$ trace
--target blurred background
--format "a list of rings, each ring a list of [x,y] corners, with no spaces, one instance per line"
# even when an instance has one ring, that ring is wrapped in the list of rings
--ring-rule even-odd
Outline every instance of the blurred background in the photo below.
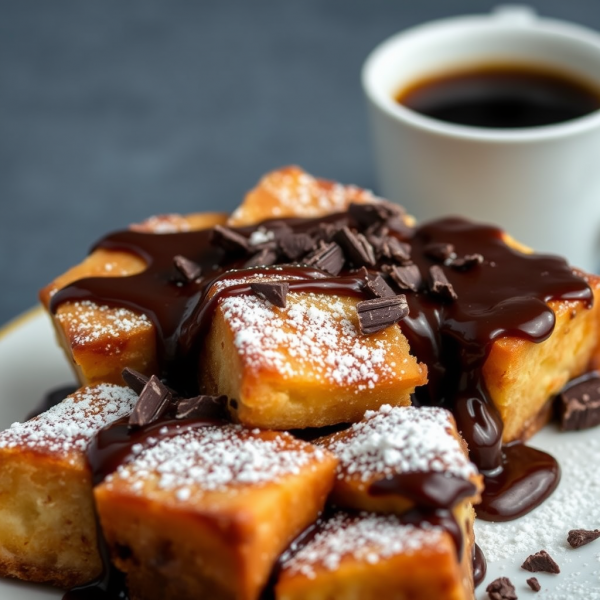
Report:
[[[154,213],[232,210],[264,172],[286,164],[297,163],[313,174],[377,190],[374,179],[360,79],[361,65],[372,48],[391,34],[424,21],[453,15],[487,12],[500,3],[474,0],[252,0],[0,0],[0,325],[37,303],[37,290],[68,267],[82,259],[95,239]],[[600,30],[600,3],[596,0],[534,0],[528,3],[542,15],[566,19]]]

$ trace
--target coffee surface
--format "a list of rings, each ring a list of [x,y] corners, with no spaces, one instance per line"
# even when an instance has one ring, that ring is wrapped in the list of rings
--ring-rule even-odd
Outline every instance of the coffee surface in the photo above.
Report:
[[[459,69],[418,80],[400,90],[396,97],[397,102],[419,113],[439,120],[463,125],[488,128],[522,128],[544,126],[571,120],[584,116],[600,108],[600,88],[569,73],[536,66],[501,64],[490,64]]]

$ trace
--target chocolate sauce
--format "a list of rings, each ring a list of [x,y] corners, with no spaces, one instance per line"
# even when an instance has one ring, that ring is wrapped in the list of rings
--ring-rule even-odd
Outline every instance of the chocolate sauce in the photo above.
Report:
[[[481,371],[494,341],[508,335],[538,343],[550,337],[556,320],[547,303],[552,300],[579,300],[591,306],[594,297],[588,285],[559,257],[515,252],[504,243],[501,229],[456,218],[449,218],[427,223],[413,230],[408,240],[406,233],[389,233],[410,244],[410,258],[423,276],[419,289],[406,293],[410,314],[399,324],[418,360],[428,365],[430,383],[416,391],[415,404],[444,406],[454,412],[458,427],[467,442],[471,456],[485,477],[486,491],[479,517],[505,520],[518,517],[539,504],[556,486],[560,472],[553,458],[517,444],[502,448],[502,421],[485,387]],[[230,253],[211,243],[210,229],[203,231],[158,235],[126,231],[107,236],[95,247],[129,251],[143,258],[148,266],[144,272],[128,277],[83,279],[54,294],[51,310],[66,300],[88,300],[112,306],[124,306],[145,314],[155,323],[162,374],[177,390],[188,389],[195,375],[201,342],[219,298],[252,292],[248,284],[225,287],[210,298],[208,290],[216,278],[238,278],[242,273],[229,271],[243,266],[245,259],[238,253]],[[259,268],[264,273],[276,272],[289,279],[290,290],[368,297],[360,272],[342,271],[337,278],[310,267],[285,265]],[[362,230],[348,212],[317,219],[292,219],[281,221],[292,233],[307,233],[321,226],[343,225]],[[172,258],[181,255],[200,266],[204,279],[183,284]],[[454,291],[444,299],[427,288],[428,275],[433,265],[438,266]],[[429,250],[435,244],[452,248],[457,260],[454,267],[451,254],[443,261]],[[394,260],[380,259],[373,271],[379,272]],[[233,230],[248,238],[255,226]],[[528,490],[528,495],[515,497],[511,489]],[[465,260],[471,256],[479,256],[477,261]]]
[[[475,543],[472,550],[472,560],[473,570],[474,586],[476,587],[482,583],[485,578],[487,571],[487,562],[483,553],[480,547]]]
[[[69,395],[75,392],[79,387],[75,385],[65,385],[51,390],[45,394],[31,411],[26,415],[26,420],[29,420],[45,412],[58,404]]]

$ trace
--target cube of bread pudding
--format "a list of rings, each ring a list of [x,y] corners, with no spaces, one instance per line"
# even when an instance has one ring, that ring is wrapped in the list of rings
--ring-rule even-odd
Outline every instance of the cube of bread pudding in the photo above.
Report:
[[[85,458],[85,450],[92,435],[106,424],[130,412],[138,396],[128,389],[107,384],[82,388],[48,411],[24,423],[16,423],[0,434],[0,571],[1,575],[68,588],[88,582],[100,573],[102,566],[97,546],[96,524],[93,505],[91,474]]]
[[[418,526],[403,524],[399,518],[393,515],[386,516],[363,513],[356,515],[337,513],[323,524],[312,540],[296,554],[284,562],[275,590],[277,600],[429,600],[437,599],[452,600],[471,600],[473,591],[463,587],[454,544],[449,534],[442,529],[425,524]]]
[[[181,600],[201,598],[241,600],[256,600],[267,581],[277,557],[303,529],[316,519],[332,486],[337,461],[330,453],[284,433],[251,431],[235,425],[197,427],[172,438],[166,435],[147,447],[135,449],[136,456],[94,490],[100,520],[116,566],[127,574],[128,587],[132,598],[142,600]]]
[[[157,371],[156,340],[154,326],[147,316],[128,309],[97,305],[88,301],[66,302],[51,316],[58,340],[71,364],[78,379],[82,385],[103,382],[123,384],[121,372],[127,366],[148,375]],[[119,250],[96,249],[85,260],[54,280],[39,293],[42,303],[48,310],[53,295],[61,288],[80,279],[90,277],[124,277],[137,274],[145,269],[145,262],[141,257]],[[158,234],[204,229],[225,222],[226,216],[219,213],[205,213],[185,216],[169,215],[153,217],[130,228],[136,231]]]
[[[289,292],[285,308],[275,306],[267,300],[255,295],[235,295],[221,298],[215,312],[201,360],[201,384],[208,393],[226,395],[235,400],[230,406],[233,417],[245,425],[274,429],[289,429],[324,426],[360,420],[366,410],[375,409],[383,404],[408,405],[415,386],[426,383],[426,369],[410,355],[407,341],[397,324],[369,336],[360,335],[356,310],[357,298],[315,293]],[[250,275],[246,278],[223,280],[220,285],[277,279]]]

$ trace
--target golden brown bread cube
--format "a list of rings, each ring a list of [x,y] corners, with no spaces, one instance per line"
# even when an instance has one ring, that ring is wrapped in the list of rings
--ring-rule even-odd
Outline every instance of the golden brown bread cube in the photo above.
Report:
[[[46,583],[68,588],[88,582],[101,572],[101,560],[98,552],[90,470],[85,459],[85,449],[92,435],[106,424],[130,412],[137,398],[129,389],[106,384],[94,387],[82,388],[48,411],[26,423],[16,423],[0,434],[0,564],[0,575]]]
[[[356,515],[337,513],[324,524],[312,540],[290,559],[285,562],[275,589],[277,600],[420,600],[470,600],[473,596],[472,587],[464,585],[461,567],[457,560],[455,544],[447,532],[437,527],[406,525],[394,515],[385,516],[363,513]]]
[[[287,433],[262,432],[231,425],[220,427],[210,425],[189,430],[174,437],[166,435],[148,447],[135,449],[135,457],[94,490],[100,520],[116,566],[126,573],[131,597],[140,600],[183,600],[201,598],[241,600],[256,600],[266,583],[277,557],[302,530],[316,519],[332,486],[337,461],[331,454],[312,445],[295,439]]]
[[[236,401],[229,405],[234,418],[246,425],[274,429],[290,429],[323,426],[360,420],[366,410],[375,409],[383,404],[408,405],[415,386],[426,383],[426,369],[410,355],[407,341],[398,326],[394,325],[369,336],[360,335],[356,310],[357,298],[290,291],[285,309],[253,294],[222,297],[215,312],[201,360],[201,384],[208,394],[225,394]],[[241,279],[230,279],[227,284],[239,283]]]
[[[71,364],[81,384],[106,382],[123,385],[121,371],[127,366],[147,375],[157,372],[156,337],[153,324],[146,316],[125,308],[99,306],[91,302],[66,302],[51,316],[58,340]],[[57,278],[40,292],[40,298],[47,311],[53,295],[61,288],[79,279],[90,277],[124,277],[144,271],[145,262],[134,254],[115,250],[97,249],[79,264]],[[160,234],[203,229],[225,222],[226,216],[219,213],[204,213],[184,216],[176,215],[167,215],[152,217],[137,225],[132,225],[131,229],[142,232]]]

